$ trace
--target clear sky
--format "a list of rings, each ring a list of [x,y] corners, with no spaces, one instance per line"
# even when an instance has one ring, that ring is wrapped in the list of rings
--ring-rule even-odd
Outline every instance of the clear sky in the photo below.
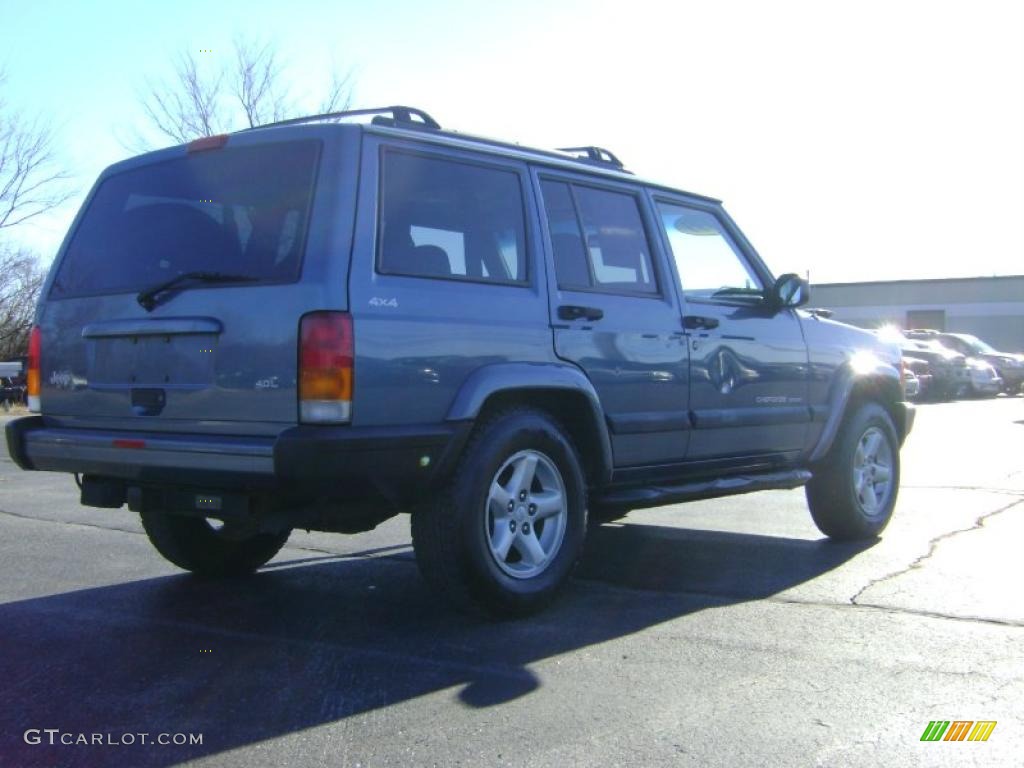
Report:
[[[445,126],[546,147],[593,143],[611,148],[636,173],[721,199],[775,272],[810,271],[812,282],[1024,273],[1024,1],[867,0],[692,1],[477,0],[236,2],[228,0],[112,1],[4,0],[0,17],[0,61],[7,69],[6,101],[57,125],[62,155],[75,175],[79,196],[58,213],[9,234],[51,258],[84,194],[101,168],[127,154],[116,138],[143,121],[136,96],[146,80],[167,75],[173,55],[182,49],[228,51],[236,34],[275,41],[291,65],[296,93],[317,92],[333,63],[357,72],[356,105],[412,104],[426,109]]]

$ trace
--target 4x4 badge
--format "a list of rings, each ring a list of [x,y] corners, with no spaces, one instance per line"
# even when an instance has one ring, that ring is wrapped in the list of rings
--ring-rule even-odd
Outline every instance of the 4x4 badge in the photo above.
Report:
[[[368,302],[371,307],[386,307],[397,308],[398,304],[397,299],[393,297],[392,298],[372,297]]]

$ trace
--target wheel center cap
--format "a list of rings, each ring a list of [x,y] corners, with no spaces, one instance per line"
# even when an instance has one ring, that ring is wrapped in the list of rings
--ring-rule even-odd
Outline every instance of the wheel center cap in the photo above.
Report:
[[[517,519],[522,520],[526,517],[526,510],[524,506],[520,506],[516,508],[516,515]]]

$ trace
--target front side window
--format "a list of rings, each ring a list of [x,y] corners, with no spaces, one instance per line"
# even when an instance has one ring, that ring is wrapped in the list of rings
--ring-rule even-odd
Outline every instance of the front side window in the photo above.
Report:
[[[765,293],[763,283],[728,236],[718,219],[710,213],[669,203],[658,203],[659,214],[666,233],[677,268],[684,295],[690,299],[719,299],[726,300],[750,298],[761,299]]]
[[[513,172],[442,159],[394,152],[384,154],[379,244],[379,270],[384,273],[504,283],[522,283],[527,279],[523,200],[519,176]]]

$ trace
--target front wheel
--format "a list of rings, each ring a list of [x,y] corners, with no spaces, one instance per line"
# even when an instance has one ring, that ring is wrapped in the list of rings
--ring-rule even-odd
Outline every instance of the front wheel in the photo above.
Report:
[[[426,582],[460,608],[501,616],[528,615],[546,606],[565,584],[580,552],[586,529],[585,483],[576,449],[560,426],[546,413],[526,407],[500,412],[478,426],[448,487],[434,500],[413,512],[411,527],[416,560]]]
[[[141,513],[141,522],[152,544],[164,558],[181,568],[208,578],[240,576],[251,573],[274,557],[287,541],[291,530],[274,533],[240,533],[229,524],[221,525],[204,518],[150,511]]]
[[[898,493],[900,473],[899,443],[890,417],[882,407],[875,403],[866,403],[858,408],[847,420],[828,455],[806,487],[806,494],[813,520],[821,532],[834,539],[855,540],[877,537],[890,521]]]

